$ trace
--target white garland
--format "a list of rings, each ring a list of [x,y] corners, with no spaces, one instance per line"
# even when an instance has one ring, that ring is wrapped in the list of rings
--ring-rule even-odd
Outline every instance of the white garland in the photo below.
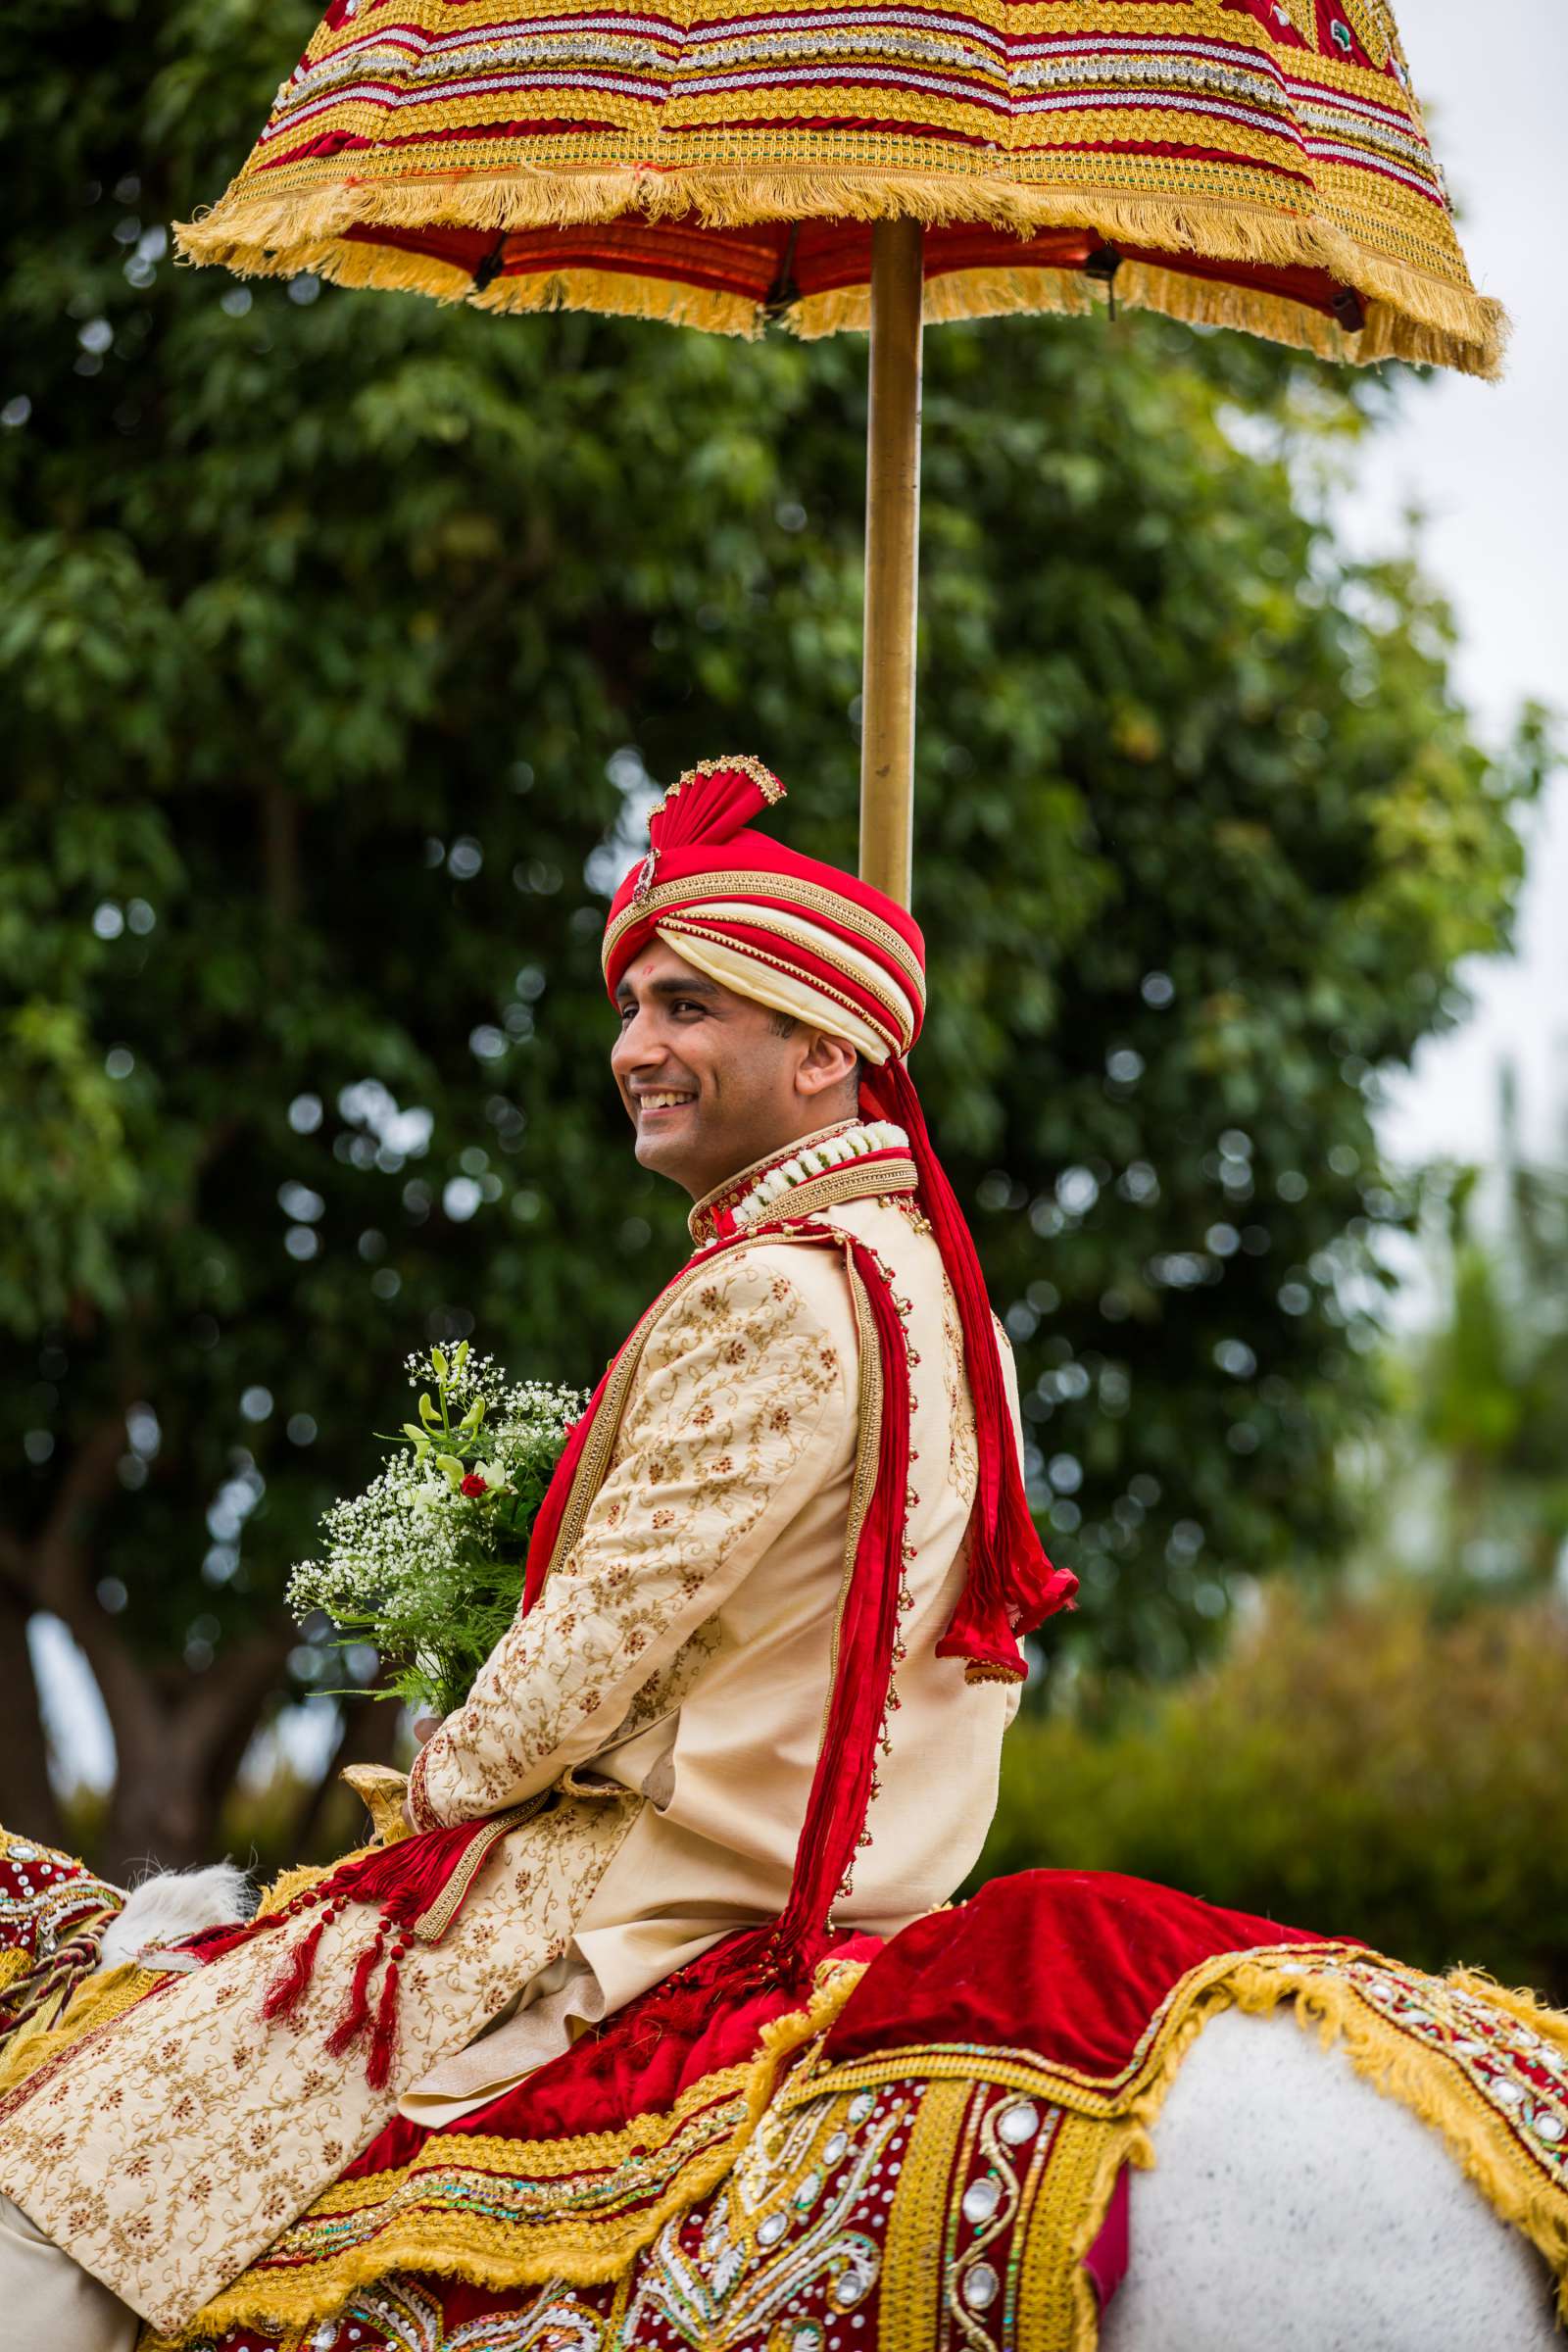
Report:
[[[870,1152],[908,1148],[908,1136],[901,1127],[885,1120],[859,1124],[818,1142],[767,1171],[742,1199],[731,1213],[738,1228],[756,1221],[791,1189],[832,1169]]]

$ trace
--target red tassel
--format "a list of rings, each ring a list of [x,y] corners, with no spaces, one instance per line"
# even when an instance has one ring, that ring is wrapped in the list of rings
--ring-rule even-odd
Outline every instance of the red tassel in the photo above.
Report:
[[[267,2022],[276,2022],[291,2017],[301,2005],[312,1980],[318,1949],[334,1908],[329,1905],[306,1936],[292,1947],[283,1964],[269,1985],[264,2000],[262,2014]]]
[[[381,1953],[386,1925],[383,1920],[378,1922],[374,1936],[362,1953],[357,1964],[345,2007],[325,2045],[327,2052],[334,2057],[342,2057],[359,2037],[369,2021],[368,1984]]]
[[[375,1908],[394,1926],[412,1926],[440,1896],[466,1854],[473,1839],[485,1827],[483,1820],[470,1820],[418,1833],[384,1848],[370,1850],[340,1868],[340,1892],[347,1898]]]
[[[367,2082],[373,2090],[385,2088],[390,2077],[398,2040],[397,2003],[400,1979],[399,1957],[407,1947],[401,1937],[393,1946],[388,1960],[366,2068]]]

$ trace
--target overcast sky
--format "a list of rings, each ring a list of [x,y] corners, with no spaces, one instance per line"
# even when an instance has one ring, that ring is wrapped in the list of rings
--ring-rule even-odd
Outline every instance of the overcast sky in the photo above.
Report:
[[[1427,567],[1450,597],[1461,630],[1456,678],[1488,740],[1498,740],[1526,696],[1568,710],[1568,466],[1564,455],[1568,395],[1568,214],[1562,168],[1562,108],[1568,93],[1568,4],[1550,0],[1402,0],[1396,13],[1414,83],[1460,217],[1460,233],[1477,285],[1505,303],[1514,324],[1505,379],[1493,387],[1447,372],[1407,398],[1403,419],[1368,451],[1353,501],[1353,535],[1364,544],[1401,539],[1400,513],[1413,502],[1430,516],[1422,540]],[[1568,778],[1558,778],[1536,830],[1518,956],[1470,967],[1478,1012],[1457,1034],[1424,1051],[1384,1125],[1385,1146],[1399,1157],[1484,1156],[1495,1138],[1496,1069],[1504,1054],[1515,1060],[1523,1086],[1526,1143],[1534,1152],[1568,1156]]]

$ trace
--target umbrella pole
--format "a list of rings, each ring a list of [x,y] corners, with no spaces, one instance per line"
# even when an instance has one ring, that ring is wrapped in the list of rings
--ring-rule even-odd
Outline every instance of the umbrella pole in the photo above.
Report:
[[[907,906],[911,897],[922,320],[922,225],[915,220],[901,218],[872,223],[872,254],[859,867],[860,875]]]

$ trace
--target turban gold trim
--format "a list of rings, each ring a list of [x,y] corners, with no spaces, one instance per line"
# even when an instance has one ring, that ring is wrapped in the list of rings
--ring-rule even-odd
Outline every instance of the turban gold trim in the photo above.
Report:
[[[863,1017],[811,984],[760,962],[728,945],[688,935],[673,924],[657,926],[657,936],[670,949],[714,982],[770,1009],[791,1015],[810,1027],[846,1041],[877,1067],[890,1058],[890,1044]]]

